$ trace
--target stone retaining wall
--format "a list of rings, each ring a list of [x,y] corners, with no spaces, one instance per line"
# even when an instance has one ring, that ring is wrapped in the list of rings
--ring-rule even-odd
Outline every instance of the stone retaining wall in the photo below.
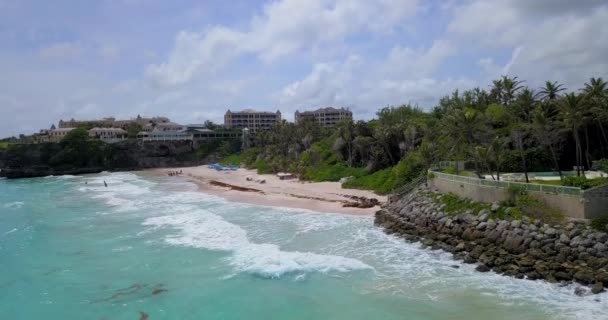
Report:
[[[543,192],[527,191],[549,206],[558,209],[568,216],[575,219],[590,219],[598,217],[608,213],[608,191],[604,192],[597,192],[597,195],[591,195],[584,192],[582,196],[576,195],[555,194]],[[503,188],[477,185],[443,179],[436,177],[427,181],[429,185],[444,193],[451,193],[480,202],[492,203],[506,200],[508,196],[507,190]]]
[[[608,233],[592,231],[584,222],[569,223],[565,226],[544,224],[537,220],[524,219],[510,221],[492,219],[492,212],[488,210],[451,215],[444,214],[442,206],[426,194],[427,189],[420,189],[390,204],[376,213],[375,224],[384,228],[387,233],[394,233],[412,241],[422,241],[424,245],[434,249],[440,249],[453,253],[455,258],[468,263],[478,263],[477,271],[487,271],[492,270],[498,273],[519,278],[526,278],[531,280],[542,279],[552,282],[577,282],[584,285],[592,286],[592,293],[601,293],[608,284]],[[577,293],[582,294],[587,289],[580,289]]]

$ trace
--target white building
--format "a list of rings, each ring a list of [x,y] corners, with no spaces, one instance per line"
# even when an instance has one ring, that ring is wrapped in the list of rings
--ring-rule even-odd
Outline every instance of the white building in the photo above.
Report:
[[[55,129],[52,129],[48,131],[49,142],[59,142],[71,131],[75,129],[76,128],[59,128]]]
[[[120,128],[104,128],[97,127],[90,129],[88,133],[90,137],[95,138],[107,143],[112,143],[124,140],[127,138],[127,132]]]
[[[173,122],[159,122],[157,123],[149,123],[144,126],[143,129],[144,132],[161,131],[165,132],[166,131],[172,132],[181,131],[185,129],[184,126]]]

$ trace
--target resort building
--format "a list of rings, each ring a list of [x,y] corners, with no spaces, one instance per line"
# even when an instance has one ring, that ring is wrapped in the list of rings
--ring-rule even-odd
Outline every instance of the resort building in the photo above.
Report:
[[[143,127],[143,131],[148,132],[157,131],[161,131],[165,132],[166,131],[175,132],[184,130],[184,126],[173,122],[167,121],[169,122],[153,122],[149,123],[144,126]]]
[[[224,120],[225,129],[249,129],[253,134],[259,130],[266,130],[271,128],[276,123],[281,121],[281,111],[271,112],[262,112],[249,109],[237,112],[233,112],[229,110],[225,113]]]
[[[178,131],[160,131],[162,130],[144,131],[141,132],[136,136],[144,141],[170,141],[183,140],[198,141],[200,142],[207,141],[233,139],[241,138],[241,130],[233,130],[220,128],[215,130],[208,129],[200,125],[187,125],[184,130]]]
[[[229,139],[233,139],[240,138],[242,134],[241,130],[235,129],[231,129],[219,128],[212,130],[200,125],[188,125],[184,131],[192,135],[192,139],[198,141]]]
[[[60,128],[65,128],[88,127],[112,127],[116,119],[112,117],[107,117],[109,118],[105,118],[98,120],[79,120],[71,119],[66,121],[62,120],[59,121],[58,126]]]
[[[124,140],[127,138],[127,132],[120,128],[104,128],[96,127],[89,130],[89,136],[100,140],[107,143],[112,143]]]
[[[192,135],[184,131],[154,131],[149,131],[151,132],[143,131],[138,133],[137,137],[143,141],[176,141],[189,140],[193,140]]]
[[[61,128],[61,127],[56,129],[52,129],[48,131],[48,141],[51,142],[59,142],[71,131],[75,129],[76,128]]]
[[[149,124],[155,124],[168,123],[170,122],[169,118],[165,117],[151,117],[153,118],[141,117],[139,114],[135,119],[125,120],[118,120],[114,122],[113,127],[116,127],[126,129],[130,126],[134,124],[144,127]]]
[[[109,117],[101,119],[95,120],[77,120],[71,119],[66,121],[60,120],[58,124],[60,128],[73,128],[77,127],[94,128],[92,127],[108,128],[112,127],[126,129],[130,126],[135,124],[143,127],[150,124],[163,124],[170,123],[169,118],[165,117],[155,117],[149,118],[138,115],[136,118],[127,120],[117,120],[113,117]]]
[[[322,108],[312,111],[306,111],[302,112],[296,111],[294,119],[296,124],[305,119],[312,119],[317,122],[324,127],[332,127],[344,120],[352,120],[352,113],[350,110],[343,108],[338,109],[331,107]]]

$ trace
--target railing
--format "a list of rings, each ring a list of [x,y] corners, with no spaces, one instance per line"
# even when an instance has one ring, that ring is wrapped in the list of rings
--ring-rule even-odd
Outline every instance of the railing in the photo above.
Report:
[[[407,184],[399,188],[394,190],[388,195],[387,200],[390,203],[401,196],[410,192],[417,187],[423,183],[426,182],[426,173],[424,173]]]
[[[575,196],[579,196],[583,194],[582,188],[572,187],[558,186],[539,184],[526,183],[506,181],[499,181],[480,179],[472,177],[469,177],[447,174],[431,170],[430,172],[437,178],[448,181],[452,181],[466,184],[490,187],[507,189],[510,187],[515,186],[527,191],[548,193],[553,194]]]

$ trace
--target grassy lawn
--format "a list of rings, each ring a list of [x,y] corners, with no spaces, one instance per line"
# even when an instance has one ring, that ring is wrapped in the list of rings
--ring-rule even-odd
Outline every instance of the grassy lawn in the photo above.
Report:
[[[3,150],[8,148],[8,142],[0,142],[0,150]]]

